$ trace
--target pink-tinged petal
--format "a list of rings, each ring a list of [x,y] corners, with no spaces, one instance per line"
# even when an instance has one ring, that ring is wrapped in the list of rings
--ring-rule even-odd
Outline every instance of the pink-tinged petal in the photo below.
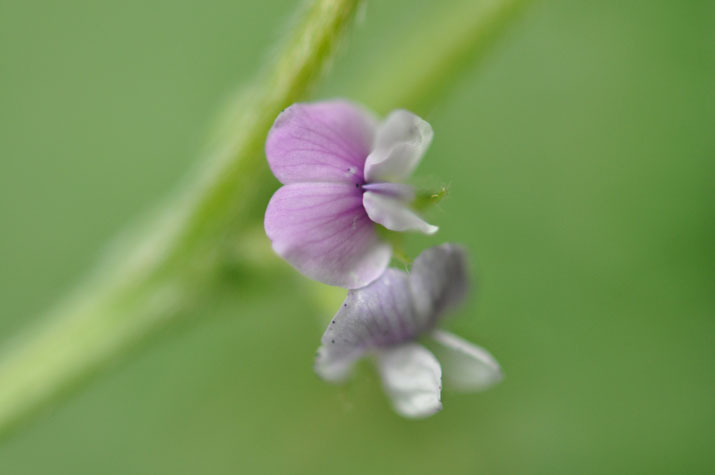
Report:
[[[392,112],[378,128],[376,133],[375,144],[365,163],[365,177],[367,182],[386,181],[398,181],[403,180],[411,174],[418,164],[433,138],[433,131],[429,123],[409,111],[403,110],[397,110]]]
[[[268,204],[265,217],[265,229],[275,251],[306,276],[326,284],[350,288],[362,287],[377,279],[386,268],[391,257],[391,247],[379,240],[373,223],[363,209],[361,192],[352,185],[336,183],[297,183],[284,186],[275,193]]]
[[[389,397],[396,412],[405,417],[414,418],[423,418],[434,414],[442,409],[441,396],[441,370],[439,362],[427,349],[416,343],[410,343],[378,352],[377,364],[384,388]]]
[[[266,154],[270,168],[278,180],[285,184],[304,182],[330,182],[361,183],[363,179],[363,171],[366,158],[371,151],[376,122],[369,112],[354,104],[343,100],[321,102],[294,104],[283,111],[277,118],[268,135],[266,143]]]
[[[438,343],[435,352],[444,369],[445,383],[449,389],[465,391],[479,391],[484,390],[501,381],[504,377],[497,361],[488,351],[457,336],[448,332],[438,330],[432,333],[433,340]]]
[[[415,213],[409,209],[406,203],[400,199],[386,194],[372,191],[366,191],[363,195],[363,201],[364,207],[371,220],[382,225],[386,228],[395,231],[417,231],[429,235],[434,234],[439,228],[426,222]]]

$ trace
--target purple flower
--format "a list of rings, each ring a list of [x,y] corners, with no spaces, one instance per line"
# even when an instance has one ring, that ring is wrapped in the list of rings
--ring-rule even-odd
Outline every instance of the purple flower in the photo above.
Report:
[[[337,100],[310,104],[296,104],[283,111],[276,120],[267,138],[266,153],[271,171],[283,185],[273,196],[268,205],[265,217],[265,229],[275,251],[306,276],[328,284],[349,288],[358,288],[368,284],[380,276],[386,268],[391,257],[391,246],[378,238],[375,222],[393,231],[418,231],[428,234],[436,232],[438,228],[427,223],[407,207],[414,197],[413,188],[400,182],[411,174],[431,141],[433,133],[429,124],[406,110],[395,110],[381,124],[367,111],[347,101]]]
[[[397,412],[406,417],[425,417],[433,414],[441,409],[442,367],[433,354],[416,341],[424,335],[431,337],[435,351],[444,368],[445,383],[452,389],[474,391],[482,390],[500,381],[503,377],[498,363],[487,351],[450,333],[435,329],[444,313],[462,300],[467,290],[466,258],[463,248],[452,244],[445,244],[425,250],[415,261],[409,273],[390,268],[368,287],[349,291],[346,299],[324,333],[314,369],[323,379],[334,382],[342,381],[348,377],[355,362],[366,355],[374,355],[384,388]]]

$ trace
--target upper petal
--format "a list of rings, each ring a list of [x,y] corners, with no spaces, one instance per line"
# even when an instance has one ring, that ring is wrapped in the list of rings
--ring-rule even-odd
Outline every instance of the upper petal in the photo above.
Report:
[[[351,185],[336,183],[297,183],[284,186],[275,193],[268,204],[265,217],[265,229],[275,251],[306,276],[327,284],[349,288],[358,288],[368,284],[379,277],[388,265],[391,255],[391,249],[389,245],[379,240],[374,225],[365,212],[362,203],[361,192]]]
[[[365,177],[368,182],[383,181],[399,181],[408,177],[416,167],[433,138],[433,131],[430,124],[411,112],[404,110],[394,110],[377,129],[375,140],[375,146],[365,162]]]
[[[458,337],[448,332],[438,330],[432,333],[433,338],[438,344],[435,351],[444,369],[444,378],[448,388],[465,391],[481,391],[501,381],[503,377],[501,369],[497,361],[489,352],[482,348]]]
[[[420,418],[429,416],[441,410],[441,370],[439,362],[430,352],[419,344],[410,343],[393,348],[378,353],[377,363],[384,388],[390,399],[395,410],[402,416],[413,418]]]
[[[464,248],[450,242],[424,250],[415,260],[410,271],[410,280],[413,291],[415,306],[419,312],[427,316],[429,321],[426,327],[432,325],[449,309],[457,305],[464,299],[469,286],[467,257]]]
[[[363,195],[363,204],[366,211],[371,220],[382,225],[386,228],[395,231],[418,231],[430,235],[438,231],[439,228],[426,222],[410,209],[403,200],[383,193],[372,191],[366,191]]]
[[[301,182],[344,182],[357,183],[362,182],[365,161],[372,147],[376,122],[369,112],[350,102],[341,100],[295,104],[287,108],[278,116],[269,132],[265,149],[270,168],[278,180],[285,184]]]

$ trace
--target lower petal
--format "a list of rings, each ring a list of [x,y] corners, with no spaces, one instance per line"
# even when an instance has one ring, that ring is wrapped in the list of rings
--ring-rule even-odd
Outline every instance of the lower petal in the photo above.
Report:
[[[449,389],[465,391],[480,391],[486,389],[502,380],[503,376],[499,365],[494,357],[484,349],[458,337],[448,332],[438,330],[432,333],[432,337],[438,344],[435,351],[444,368],[445,383]]]
[[[370,191],[366,191],[363,195],[363,204],[366,211],[371,220],[382,225],[386,228],[395,231],[416,231],[430,235],[435,233],[439,228],[426,222],[415,213],[408,208],[404,202],[399,199],[381,193]]]
[[[380,276],[387,266],[391,256],[391,249],[389,245],[380,241],[373,224],[363,209],[361,193],[351,185],[335,183],[298,183],[284,186],[275,193],[268,204],[265,217],[265,229],[276,253],[285,259],[299,271],[310,278],[327,284],[349,288],[358,288],[368,284]]]
[[[361,356],[361,352],[354,352],[348,355],[336,355],[331,351],[330,347],[322,346],[318,350],[314,367],[315,372],[324,380],[335,383],[344,381],[349,377],[355,362]]]
[[[441,410],[441,370],[439,362],[428,350],[415,342],[379,352],[377,363],[384,388],[389,397],[394,408],[401,416],[412,418],[420,418],[429,416]]]

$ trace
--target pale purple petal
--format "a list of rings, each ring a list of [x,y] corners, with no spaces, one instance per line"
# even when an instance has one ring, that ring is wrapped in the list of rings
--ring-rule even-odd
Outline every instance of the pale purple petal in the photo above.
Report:
[[[408,177],[416,167],[433,138],[433,131],[429,123],[407,110],[396,110],[391,113],[377,129],[374,146],[365,163],[365,177],[368,182],[385,181],[400,181]]]
[[[449,309],[460,303],[464,298],[467,292],[469,283],[466,251],[461,246],[447,243],[424,250],[415,260],[410,271],[410,280],[414,296],[414,303],[419,313],[429,315],[430,325],[434,325],[439,318]]]
[[[441,370],[439,362],[427,349],[416,343],[410,343],[378,352],[377,363],[384,389],[388,395],[396,412],[405,417],[414,418],[421,418],[429,416],[441,410]]]
[[[426,222],[411,210],[410,210],[405,201],[386,194],[372,191],[366,191],[363,196],[363,203],[366,211],[371,220],[382,225],[386,228],[395,231],[415,231],[430,235],[438,231],[439,228]]]
[[[488,388],[502,380],[503,376],[499,365],[495,358],[486,350],[451,333],[437,330],[432,333],[433,338],[438,344],[435,348],[435,352],[443,367],[445,383],[448,389],[452,389],[464,391],[480,391]]]
[[[329,367],[341,361],[352,361],[370,350],[390,347],[414,340],[424,333],[433,329],[443,311],[462,300],[467,284],[465,255],[462,248],[449,243],[425,250],[416,260],[409,274],[390,267],[376,280],[368,286],[348,291],[345,301],[328,326],[321,340],[322,346],[318,360],[319,365]]]
[[[316,362],[316,371],[324,378],[332,381],[344,379],[353,361],[373,349],[391,346],[415,339],[420,332],[412,303],[412,297],[407,274],[391,268],[386,270],[380,278],[366,287],[349,291],[344,302],[324,333]]]
[[[352,288],[365,286],[380,276],[388,265],[391,255],[391,247],[379,240],[373,223],[364,211],[361,192],[352,185],[336,183],[297,183],[284,186],[275,193],[268,204],[265,217],[265,229],[276,253],[285,259],[301,272],[312,279],[331,285]]]
[[[295,104],[287,108],[279,115],[269,133],[266,143],[266,154],[270,168],[278,180],[285,184],[304,182],[329,182],[362,183],[365,160],[372,147],[376,122],[369,112],[354,104],[343,100],[335,100],[323,102]]]

